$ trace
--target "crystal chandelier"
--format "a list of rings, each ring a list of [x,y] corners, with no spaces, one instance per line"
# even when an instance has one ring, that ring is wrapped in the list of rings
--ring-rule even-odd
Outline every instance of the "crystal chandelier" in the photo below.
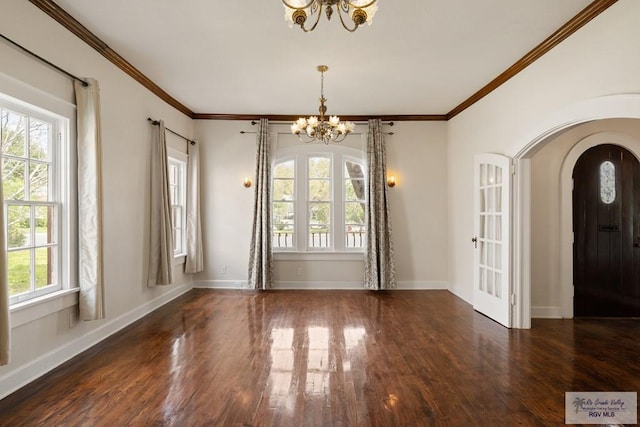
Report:
[[[336,116],[330,116],[327,122],[325,115],[327,109],[325,102],[328,100],[324,97],[323,90],[324,72],[328,70],[327,65],[320,65],[316,68],[321,74],[321,92],[319,112],[319,117],[313,116],[306,118],[301,117],[291,125],[291,132],[298,136],[299,140],[306,143],[317,142],[321,142],[325,144],[332,142],[340,142],[344,140],[348,134],[352,132],[355,128],[355,124],[349,121],[343,122]]]
[[[285,10],[285,19],[291,27],[295,24],[299,26],[305,32],[313,31],[317,25],[324,9],[328,20],[330,20],[334,12],[334,5],[337,10],[339,17],[343,27],[350,32],[354,32],[358,27],[366,22],[370,25],[378,7],[377,0],[282,0]],[[308,16],[315,16],[315,21],[309,29],[305,27]],[[345,15],[349,17],[353,23],[353,27],[349,27],[345,21]]]

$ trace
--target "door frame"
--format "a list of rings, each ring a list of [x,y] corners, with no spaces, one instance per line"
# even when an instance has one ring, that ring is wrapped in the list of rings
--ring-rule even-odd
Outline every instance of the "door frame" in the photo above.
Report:
[[[522,138],[514,142],[505,154],[514,159],[515,173],[513,184],[512,211],[512,289],[516,296],[512,314],[512,327],[526,329],[531,328],[531,182],[530,163],[533,156],[539,149],[560,133],[580,124],[604,119],[625,118],[640,119],[640,94],[621,94],[594,98],[570,105],[544,118]],[[568,291],[562,291],[563,317],[567,317],[566,302]],[[571,287],[571,301],[573,294],[572,277],[569,282]],[[574,310],[571,306],[571,318]],[[571,267],[573,256],[571,251]]]

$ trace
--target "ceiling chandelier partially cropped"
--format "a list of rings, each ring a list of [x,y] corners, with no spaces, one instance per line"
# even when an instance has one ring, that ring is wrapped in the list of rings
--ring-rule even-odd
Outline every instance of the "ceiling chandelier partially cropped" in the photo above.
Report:
[[[337,11],[342,25],[347,31],[354,32],[358,27],[366,22],[371,25],[374,16],[378,8],[377,4],[377,0],[282,0],[285,10],[285,19],[290,26],[299,25],[302,30],[306,32],[313,31],[316,27],[324,10],[328,20],[330,20],[334,12],[334,6]],[[312,17],[313,23],[310,28],[304,27],[308,17]],[[353,25],[347,23],[345,16],[348,17]]]
[[[299,140],[306,143],[319,142],[326,144],[333,142],[337,143],[343,141],[349,133],[353,132],[355,128],[355,124],[349,121],[341,122],[338,116],[330,116],[327,122],[325,114],[327,109],[325,104],[327,100],[324,96],[323,92],[324,72],[328,70],[327,65],[320,65],[316,68],[321,74],[321,92],[319,112],[319,117],[313,116],[306,118],[300,118],[291,125],[291,132],[298,136]]]

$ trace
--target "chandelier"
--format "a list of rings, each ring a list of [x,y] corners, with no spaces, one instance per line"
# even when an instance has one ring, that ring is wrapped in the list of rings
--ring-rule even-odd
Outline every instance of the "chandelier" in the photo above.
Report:
[[[329,21],[334,13],[334,5],[337,10],[339,17],[343,27],[350,32],[354,32],[358,27],[366,22],[370,25],[378,7],[377,0],[282,0],[285,10],[285,19],[291,27],[295,24],[299,26],[305,32],[313,31],[316,27],[320,19],[323,9]],[[308,16],[315,16],[315,21],[309,29],[305,27]],[[348,16],[353,23],[353,27],[349,27],[345,21],[344,15]]]
[[[323,91],[324,72],[328,70],[327,65],[320,65],[316,68],[321,74],[321,92],[319,112],[319,117],[313,116],[306,118],[301,117],[291,125],[291,132],[298,136],[299,140],[306,143],[317,142],[321,142],[325,144],[341,142],[355,129],[355,124],[349,121],[343,122],[336,116],[330,116],[327,122],[325,115],[327,108],[325,104],[327,100],[324,96]]]

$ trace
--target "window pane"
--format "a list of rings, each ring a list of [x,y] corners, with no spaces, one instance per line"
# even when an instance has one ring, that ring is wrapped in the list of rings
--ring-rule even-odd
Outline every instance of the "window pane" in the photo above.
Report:
[[[346,179],[345,182],[345,200],[350,201],[365,201],[365,188],[363,179]]]
[[[57,243],[56,238],[55,226],[56,222],[55,217],[55,208],[52,206],[35,206],[35,245],[42,245]]]
[[[178,168],[175,163],[170,163],[169,166],[169,174],[168,176],[170,185],[177,185],[178,181]]]
[[[365,204],[358,202],[345,202],[345,224],[360,225],[364,225],[365,221]]]
[[[308,172],[309,178],[330,178],[331,174],[330,172],[331,168],[331,162],[329,158],[323,157],[309,157],[309,163]]]
[[[345,246],[348,248],[362,248],[365,246],[366,236],[365,229],[364,225],[359,225],[347,224],[345,227]]]
[[[600,166],[600,193],[601,201],[606,204],[612,204],[615,200],[616,196],[615,183],[615,165],[610,161],[604,161]]]
[[[295,171],[295,164],[293,159],[288,161],[279,163],[275,166],[274,171],[273,178],[289,178],[293,179]]]
[[[169,199],[170,199],[169,203],[172,205],[176,205],[178,200],[177,190],[178,192],[178,190],[176,186],[174,185],[170,185],[169,188]]]
[[[273,223],[273,242],[272,244],[274,248],[290,248],[294,246],[294,227],[295,223],[294,218],[294,202],[274,202]]]
[[[53,262],[53,254],[54,248],[48,247],[35,249],[35,279],[36,289],[39,289],[56,282],[54,275]]]
[[[330,247],[330,203],[311,203],[309,211],[309,246],[313,248],[323,248]]]
[[[26,116],[6,110],[2,110],[1,123],[2,145],[2,154],[7,154],[15,156],[24,157],[26,140],[25,133]]]
[[[32,118],[30,121],[29,155],[30,159],[45,160],[43,161],[49,160],[49,144],[51,129],[51,125],[49,124]]]
[[[30,266],[31,262],[31,250],[22,250],[20,251],[12,251],[7,254],[8,266],[9,295],[12,296],[30,291],[31,275],[31,270]]]
[[[274,189],[273,200],[278,201],[282,200],[289,201],[294,200],[294,179],[275,179],[274,182]]]
[[[326,201],[331,200],[330,193],[331,189],[330,186],[330,181],[326,180],[309,180],[309,201]]]
[[[26,162],[21,160],[13,160],[4,158],[3,161],[2,175],[3,183],[3,193],[5,200],[24,200],[25,192],[25,180],[24,182]]]
[[[8,248],[17,248],[31,245],[30,220],[30,207],[23,205],[9,205],[7,208],[7,230],[8,228],[7,238]]]
[[[49,164],[30,162],[30,173],[29,177],[30,185],[30,200],[37,201],[46,201],[50,200],[49,193]]]

